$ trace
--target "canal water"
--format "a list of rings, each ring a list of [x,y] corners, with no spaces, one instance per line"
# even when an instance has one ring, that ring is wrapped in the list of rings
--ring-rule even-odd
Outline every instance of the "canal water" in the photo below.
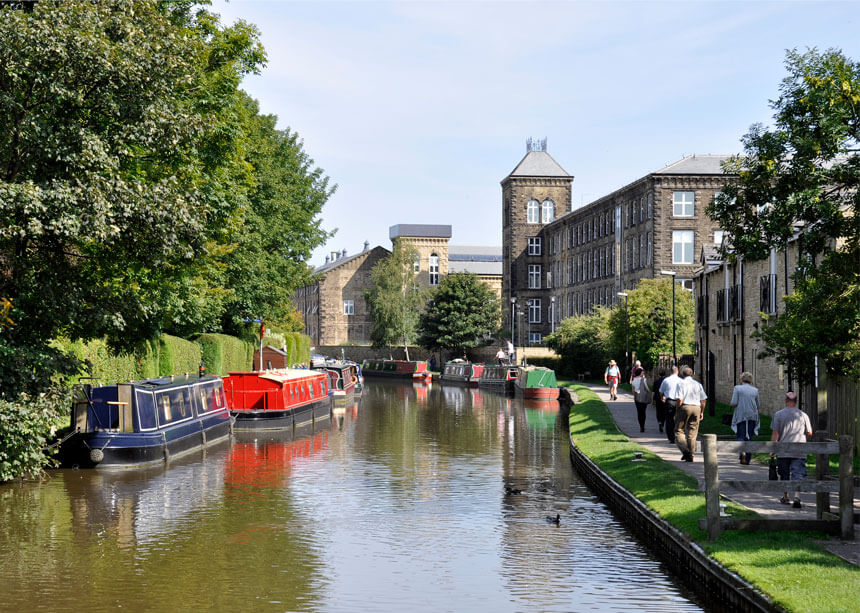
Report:
[[[0,485],[0,610],[111,611],[119,610],[304,611],[701,611],[701,603],[620,525],[571,470],[565,420],[555,403],[543,407],[493,393],[454,386],[425,386],[372,380],[361,399],[335,411],[333,417],[294,435],[243,436],[155,469],[130,471],[71,470],[51,471],[46,482]]]

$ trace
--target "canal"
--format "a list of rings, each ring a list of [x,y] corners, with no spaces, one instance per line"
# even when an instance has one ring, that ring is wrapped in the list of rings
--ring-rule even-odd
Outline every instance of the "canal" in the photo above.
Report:
[[[3,588],[0,610],[177,610],[181,609],[287,611],[701,611],[703,605],[611,515],[574,473],[569,460],[566,421],[555,406],[533,406],[495,393],[435,384],[428,386],[371,380],[362,397],[315,426],[289,436],[245,436],[171,462],[170,467],[136,471],[52,470],[45,482],[0,485],[0,572]]]

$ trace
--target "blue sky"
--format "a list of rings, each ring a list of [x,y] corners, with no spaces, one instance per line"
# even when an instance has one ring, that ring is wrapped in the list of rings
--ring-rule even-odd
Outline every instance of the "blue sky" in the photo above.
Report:
[[[388,227],[400,223],[439,223],[453,226],[452,245],[501,245],[501,181],[525,155],[528,137],[547,138],[549,153],[574,177],[572,205],[577,208],[689,154],[741,152],[740,139],[754,122],[768,123],[772,114],[767,101],[777,97],[787,48],[840,48],[853,60],[860,60],[860,2],[297,2],[217,0],[212,7],[227,24],[241,18],[259,27],[269,62],[261,74],[247,77],[242,87],[260,101],[262,112],[278,115],[280,128],[289,127],[303,137],[305,150],[339,188],[322,213],[323,228],[338,232],[313,254],[311,264],[320,265],[330,250],[360,251],[364,241],[389,248]]]

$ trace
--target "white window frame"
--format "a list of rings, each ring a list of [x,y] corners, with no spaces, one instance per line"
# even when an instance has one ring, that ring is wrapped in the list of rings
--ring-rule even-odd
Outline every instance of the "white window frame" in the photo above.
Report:
[[[541,282],[542,266],[538,265],[530,264],[528,267],[528,289],[541,289]]]
[[[673,191],[673,217],[693,217],[695,214],[695,191]]]
[[[528,256],[541,256],[542,252],[541,237],[528,237]]]
[[[539,345],[543,344],[542,343],[542,337],[540,332],[529,332],[529,346]]]
[[[555,218],[555,203],[550,199],[545,199],[541,205],[541,213],[542,223],[546,224],[552,222]]]
[[[429,276],[429,286],[439,286],[439,257],[435,252],[429,256],[428,260]]]
[[[722,244],[725,233],[725,231],[721,229],[715,229],[714,232],[714,244],[718,246]]]
[[[344,300],[344,315],[354,315],[355,313],[354,304],[354,300]]]
[[[532,199],[527,202],[527,223],[540,223],[540,203],[536,200]]]
[[[528,323],[533,324],[541,323],[541,299],[533,298],[528,300],[528,316],[529,318]]]
[[[695,230],[674,230],[672,233],[672,260],[673,264],[688,265],[694,263],[695,237]]]

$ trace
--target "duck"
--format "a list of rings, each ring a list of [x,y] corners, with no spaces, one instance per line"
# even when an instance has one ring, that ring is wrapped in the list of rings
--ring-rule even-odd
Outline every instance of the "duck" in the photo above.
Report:
[[[514,495],[521,494],[523,490],[514,488],[507,486],[505,486],[505,494],[508,495]]]
[[[558,525],[560,525],[560,514],[557,513],[555,517],[550,516],[546,516],[546,522],[548,523],[552,523]]]

